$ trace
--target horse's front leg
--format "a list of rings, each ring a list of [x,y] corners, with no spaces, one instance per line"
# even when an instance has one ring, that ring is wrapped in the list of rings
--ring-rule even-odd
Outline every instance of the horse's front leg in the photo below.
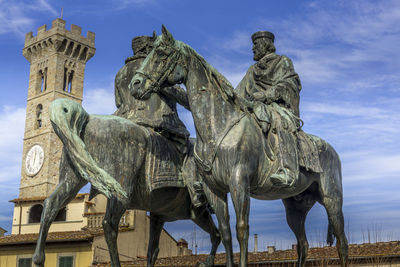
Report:
[[[147,267],[153,267],[155,264],[159,251],[159,242],[161,233],[163,228],[164,222],[160,216],[153,214],[155,213],[150,213],[150,234],[148,246],[147,259]]]
[[[61,208],[68,204],[71,200],[75,198],[80,189],[87,183],[86,180],[79,178],[75,175],[67,162],[65,155],[62,160],[61,168],[60,173],[60,182],[53,193],[44,201],[44,205],[43,210],[41,217],[40,231],[36,245],[35,251],[33,255],[33,260],[34,264],[38,267],[43,267],[45,259],[45,243],[48,233],[49,229],[51,225],[58,213]]]
[[[244,170],[239,166],[231,173],[233,173],[230,185],[230,189],[232,201],[235,209],[236,215],[236,222],[237,238],[239,243],[240,249],[240,256],[239,267],[247,267],[248,255],[249,223],[248,225],[249,218],[250,204],[250,197],[248,176]]]
[[[120,220],[122,216],[125,212],[126,208],[120,201],[113,197],[114,198],[108,199],[107,204],[106,213],[102,223],[105,237],[109,252],[112,267],[121,267],[120,263],[117,243],[118,231]]]
[[[212,207],[216,215],[218,222],[218,227],[220,234],[221,239],[225,249],[226,255],[226,267],[233,267],[234,265],[233,253],[232,244],[232,238],[229,220],[229,213],[227,197],[225,193],[223,196],[215,194],[213,191],[212,192],[206,184],[203,187],[208,201]]]

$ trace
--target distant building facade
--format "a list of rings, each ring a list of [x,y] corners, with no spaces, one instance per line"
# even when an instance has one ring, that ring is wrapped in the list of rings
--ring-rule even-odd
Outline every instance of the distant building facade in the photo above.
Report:
[[[26,34],[23,56],[30,62],[30,69],[22,159],[21,180],[18,198],[9,201],[15,204],[11,235],[2,237],[5,232],[0,227],[0,267],[32,266],[31,259],[39,230],[44,199],[52,193],[59,181],[59,166],[62,150],[62,144],[52,128],[48,112],[49,104],[57,98],[68,98],[82,104],[84,75],[86,63],[95,53],[95,34],[89,31],[83,37],[81,27],[71,24],[71,30],[67,30],[65,21],[57,17],[49,30],[46,25],[39,27],[36,37],[32,32]],[[46,266],[59,266],[60,262],[69,267],[89,266],[93,263],[108,260],[108,252],[101,228],[106,206],[106,198],[100,194],[89,202],[89,194],[79,194],[67,206],[61,209],[50,229],[46,250]],[[144,211],[129,210],[122,218],[120,224],[121,232],[118,239],[121,261],[146,256],[149,230],[149,220]],[[163,230],[160,242],[160,257],[191,254],[191,250],[179,248],[177,241]]]

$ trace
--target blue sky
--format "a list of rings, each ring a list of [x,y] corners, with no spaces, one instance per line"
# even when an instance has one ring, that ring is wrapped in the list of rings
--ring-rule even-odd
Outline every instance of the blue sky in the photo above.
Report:
[[[120,0],[100,1],[0,0],[0,120],[0,226],[10,231],[13,205],[7,201],[18,196],[29,67],[29,63],[22,55],[25,33],[33,31],[35,36],[38,27],[44,24],[51,25],[51,21],[59,16],[63,6],[68,29],[71,23],[81,26],[84,33],[89,30],[96,33],[96,54],[86,65],[84,92],[84,106],[90,113],[109,114],[115,110],[113,86],[115,74],[124,62],[125,58],[132,55],[130,45],[132,37],[139,35],[150,35],[154,29],[160,34],[161,23],[165,24],[175,38],[191,45],[236,86],[252,63],[251,34],[259,30],[268,30],[275,33],[278,54],[285,54],[291,58],[302,82],[300,114],[305,123],[304,130],[324,138],[332,144],[340,155],[343,167],[344,211],[349,240],[353,243],[368,241],[368,232],[373,233],[373,238],[380,240],[400,240],[400,54],[398,49],[400,42],[400,2],[396,0],[368,1],[237,1]],[[286,224],[283,204],[279,201],[252,201],[250,227],[250,250],[253,246],[253,234],[257,233],[259,237],[258,247],[263,249],[268,245],[275,245],[285,250],[296,240]],[[317,205],[310,212],[307,222],[307,232],[312,245],[322,245],[326,234],[327,220],[324,209]],[[167,228],[176,239],[183,237],[190,242],[193,234],[193,224],[189,222],[167,223]],[[197,239],[200,252],[204,252],[209,243],[207,236],[197,228]],[[194,129],[190,113],[181,110],[180,115],[194,136]]]

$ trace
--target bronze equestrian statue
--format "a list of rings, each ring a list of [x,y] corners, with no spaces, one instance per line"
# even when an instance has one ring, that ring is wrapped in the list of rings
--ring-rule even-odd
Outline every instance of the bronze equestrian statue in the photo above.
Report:
[[[194,50],[188,45],[175,40],[163,25],[162,35],[158,36],[151,51],[131,82],[130,87],[135,97],[146,99],[154,92],[162,94],[165,88],[183,82],[186,88],[190,107],[196,128],[197,137],[194,149],[194,155],[203,179],[207,197],[216,214],[223,243],[225,247],[227,266],[234,266],[226,194],[230,192],[236,215],[237,238],[240,246],[240,267],[247,266],[247,254],[248,250],[250,197],[266,200],[282,199],[285,205],[288,224],[295,234],[298,241],[298,266],[304,266],[308,248],[304,224],[307,213],[317,201],[325,207],[329,221],[327,242],[332,245],[335,236],[338,251],[342,266],[347,266],[348,245],[344,230],[341,166],[339,157],[334,149],[323,139],[300,131],[295,119],[291,125],[284,125],[289,121],[296,118],[287,112],[296,107],[296,103],[292,106],[285,106],[292,103],[276,102],[264,103],[264,97],[250,94],[254,101],[235,91],[229,81],[210,65]],[[296,160],[299,166],[293,166],[282,162],[283,155],[278,153],[280,138],[286,136],[277,132],[283,129],[295,130],[299,143],[299,149]],[[294,174],[290,179],[284,172],[289,168],[293,168]],[[291,62],[283,58],[283,63],[290,66]],[[308,155],[308,151],[315,151],[316,155]],[[280,121],[267,121],[276,118]],[[274,83],[266,86],[273,87]]]
[[[154,266],[159,250],[159,240],[164,222],[185,219],[191,219],[204,230],[209,233],[212,245],[211,251],[205,262],[199,263],[199,266],[212,266],[220,238],[209,211],[204,206],[197,191],[190,193],[185,185],[198,180],[196,167],[193,156],[193,146],[188,140],[188,133],[176,112],[176,102],[185,101],[176,97],[178,88],[167,88],[174,91],[174,98],[168,98],[167,94],[160,96],[155,94],[150,100],[140,100],[132,99],[128,86],[132,77],[151,49],[152,37],[136,37],[132,44],[135,55],[127,59],[125,66],[117,73],[115,87],[117,110],[114,115],[90,115],[78,104],[68,99],[57,99],[50,106],[50,117],[53,128],[64,144],[63,154],[60,171],[60,183],[52,194],[45,200],[41,222],[40,231],[33,259],[35,266],[44,266],[45,255],[44,250],[45,242],[50,226],[59,210],[70,202],[88,181],[92,183],[91,197],[100,192],[108,197],[107,208],[103,223],[105,238],[110,252],[111,266],[121,267],[118,255],[117,240],[119,222],[126,209],[138,209],[150,211],[150,233],[147,257],[147,266]],[[149,113],[152,117],[149,121]]]

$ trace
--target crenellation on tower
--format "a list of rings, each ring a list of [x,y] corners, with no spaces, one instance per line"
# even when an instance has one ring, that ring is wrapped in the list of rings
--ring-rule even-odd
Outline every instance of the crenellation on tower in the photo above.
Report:
[[[27,33],[25,37],[25,43],[23,51],[23,55],[28,61],[32,63],[36,60],[40,59],[42,50],[47,48],[55,52],[63,52],[67,55],[76,58],[81,61],[87,62],[95,53],[95,34],[89,30],[87,33],[87,37],[82,36],[82,27],[72,24],[70,31],[65,28],[66,24],[64,20],[57,18],[52,23],[52,27],[47,30],[47,25],[44,25],[38,28],[36,37],[32,32]],[[77,52],[73,53],[70,53],[72,50]]]
[[[81,27],[77,25],[71,24],[71,32],[75,34],[81,35],[82,31],[82,28]]]

